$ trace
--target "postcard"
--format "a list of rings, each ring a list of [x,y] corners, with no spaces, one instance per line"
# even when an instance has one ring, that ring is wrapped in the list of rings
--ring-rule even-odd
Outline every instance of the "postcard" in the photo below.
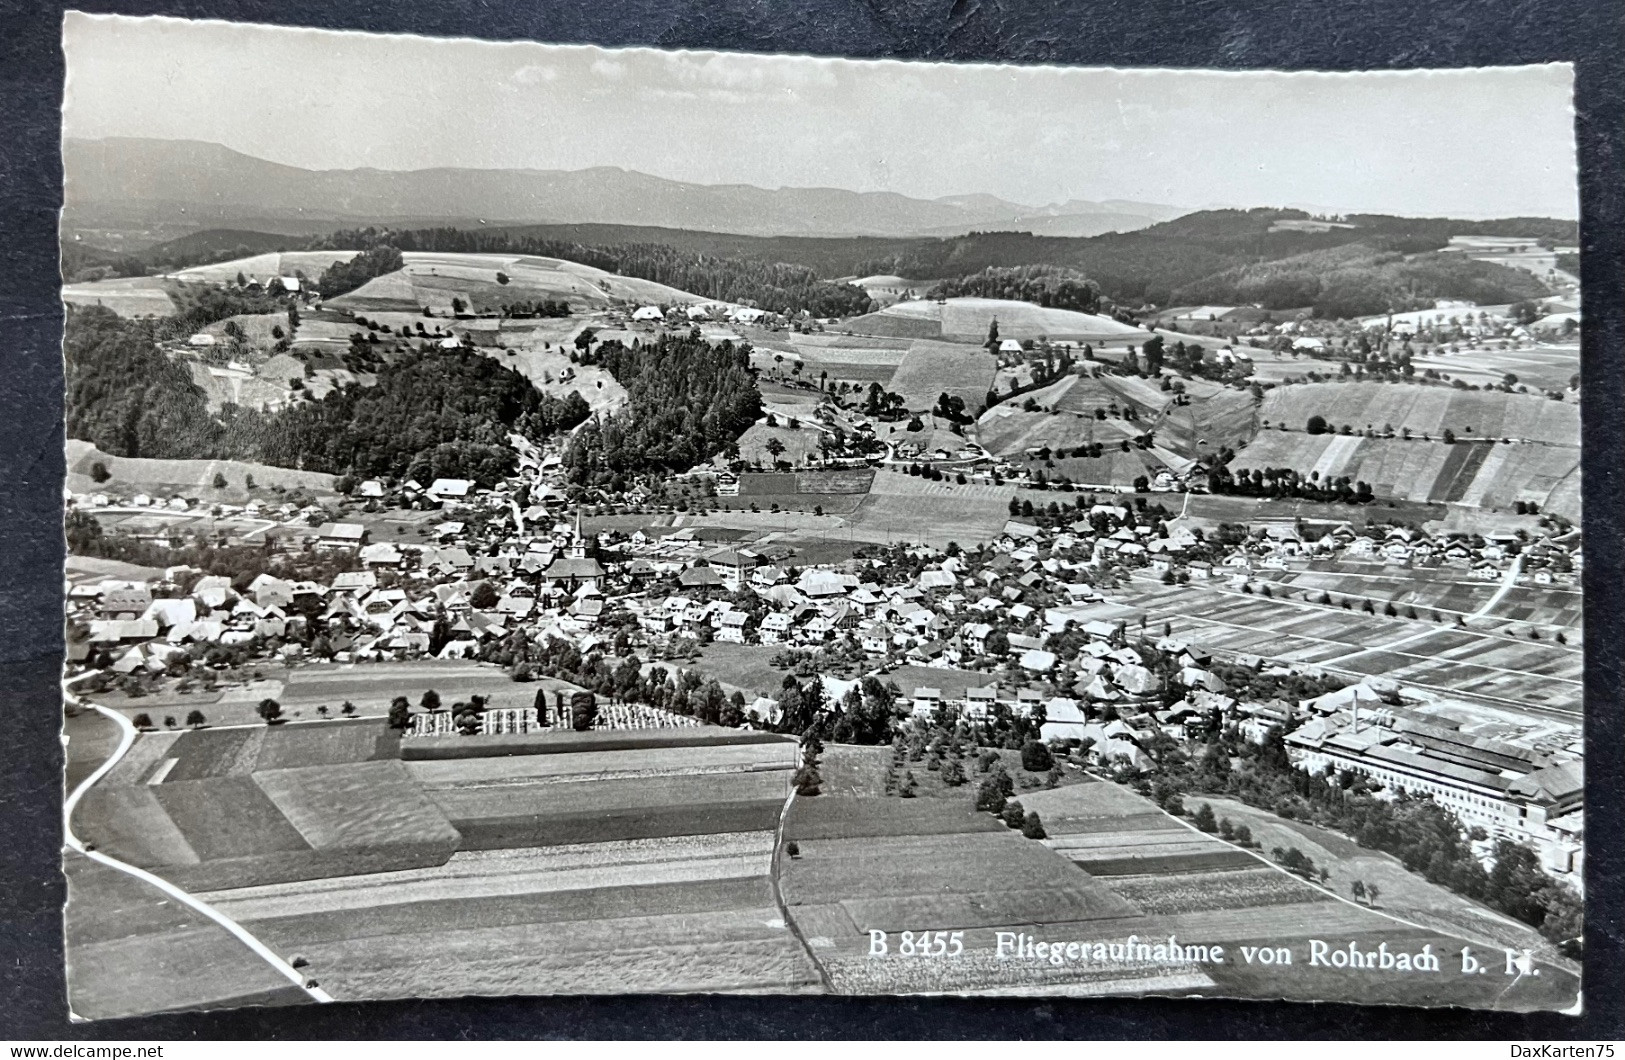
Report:
[[[244,1006],[472,996],[670,993],[1239,998],[1573,1012],[1580,1002],[1584,870],[1578,205],[1570,66],[1341,73],[999,66],[487,42],[69,13],[61,233],[66,401],[65,929],[70,1007],[80,1019]]]

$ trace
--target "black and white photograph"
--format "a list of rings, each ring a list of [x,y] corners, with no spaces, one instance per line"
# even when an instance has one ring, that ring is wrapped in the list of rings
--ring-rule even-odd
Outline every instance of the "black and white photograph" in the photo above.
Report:
[[[1585,891],[1579,189],[1571,64],[1342,72],[999,65],[484,41],[68,12],[60,249],[65,395],[64,924],[68,1005],[76,1018],[422,998],[659,994],[1241,999],[1580,1013]]]

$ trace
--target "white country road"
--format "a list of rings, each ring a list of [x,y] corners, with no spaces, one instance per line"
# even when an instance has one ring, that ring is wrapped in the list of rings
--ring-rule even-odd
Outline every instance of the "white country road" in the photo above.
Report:
[[[238,923],[202,901],[158,876],[87,847],[72,831],[72,815],[83,796],[116,766],[133,744],[137,733],[132,723],[121,714],[98,705],[75,699],[77,705],[95,710],[110,719],[121,728],[121,740],[114,752],[69,795],[64,805],[64,833],[66,845],[72,850],[90,859],[139,879],[216,922],[315,1001],[329,1002],[334,999],[320,988],[309,984],[301,973]]]

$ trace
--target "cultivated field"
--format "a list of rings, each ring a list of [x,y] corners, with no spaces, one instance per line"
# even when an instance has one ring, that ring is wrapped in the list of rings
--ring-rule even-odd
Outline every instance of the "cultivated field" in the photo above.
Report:
[[[1285,423],[1294,431],[1302,431],[1310,416],[1320,415],[1336,429],[1347,423],[1355,430],[1394,428],[1438,438],[1446,428],[1463,440],[1507,438],[1565,446],[1579,445],[1579,406],[1535,395],[1459,390],[1442,386],[1402,385],[1378,383],[1316,383],[1275,388],[1267,393],[1258,416],[1271,425]]]
[[[1369,483],[1375,495],[1417,502],[1439,502],[1494,509],[1511,508],[1516,501],[1530,501],[1573,520],[1579,518],[1579,445],[1458,440],[1454,445],[1428,441],[1305,434],[1264,430],[1241,451],[1231,466],[1238,470],[1291,467],[1304,476],[1318,474],[1322,479],[1344,477]]]
[[[77,853],[66,852],[63,864],[67,890],[65,937],[68,999],[72,1014],[85,1019],[105,1019],[160,1012],[311,1003],[311,998],[218,924],[174,900],[148,884]]]
[[[1493,703],[1574,713],[1579,711],[1583,660],[1580,650],[1547,640],[1531,641],[1426,620],[1410,620],[1285,600],[1210,588],[1157,586],[1130,595],[1124,601],[1145,610],[1148,628],[1168,628],[1174,636],[1186,635],[1221,655],[1254,655],[1356,675],[1380,675],[1404,685],[1483,698]]]
[[[458,845],[457,834],[392,754],[394,744],[377,721],[333,722],[312,728],[287,726],[206,730],[139,737],[135,749],[108,777],[85,795],[74,822],[80,837],[117,858],[151,870],[187,888],[209,888],[322,877],[341,872],[442,863]]]
[[[1473,385],[1500,384],[1506,374],[1511,373],[1532,390],[1567,390],[1573,376],[1580,372],[1580,351],[1578,341],[1562,343],[1542,343],[1518,349],[1504,350],[1485,349],[1435,353],[1414,358],[1413,363],[1417,372],[1431,369]]]
[[[234,281],[240,272],[247,279],[263,283],[282,276],[294,276],[302,274],[312,281],[318,279],[321,273],[335,262],[352,260],[359,252],[354,250],[271,252],[214,264],[195,266],[171,274],[174,279],[191,282],[225,283]]]
[[[1387,862],[1379,878],[1386,896],[1391,884],[1431,905],[1461,910],[1471,905],[1410,875],[1387,859],[1319,830],[1312,830],[1350,861],[1335,868],[1330,888],[1317,887],[1275,868],[1268,861],[1164,815],[1154,804],[1124,789],[1101,782],[1019,794],[1024,808],[1040,813],[1050,837],[1044,844],[1078,861],[1114,895],[1137,908],[1139,921],[1114,925],[1118,934],[1155,938],[1174,932],[1184,942],[1225,944],[1226,962],[1201,966],[1214,984],[1198,993],[1417,1005],[1475,1004],[1521,1010],[1562,1004],[1578,987],[1570,968],[1547,965],[1543,977],[1508,982],[1461,976],[1450,960],[1459,954],[1462,938],[1492,950],[1503,936],[1494,931],[1464,931],[1447,916],[1408,924],[1374,911],[1332,896],[1376,860]],[[1390,949],[1413,952],[1429,944],[1443,966],[1438,974],[1403,975],[1341,971],[1310,966],[1309,940],[1320,939],[1338,949],[1354,938],[1363,949],[1386,943]],[[1304,833],[1283,832],[1265,826],[1267,816],[1221,800],[1212,803],[1216,812],[1249,824],[1261,847],[1298,846],[1318,864],[1334,865],[1336,858]],[[1242,948],[1251,945],[1288,948],[1291,965],[1248,962]],[[1405,879],[1391,881],[1386,873],[1395,870]],[[1205,801],[1192,795],[1188,809]]]
[[[997,538],[1008,519],[1008,499],[1014,491],[1008,487],[972,484],[960,486],[950,481],[939,482],[883,470],[875,476],[874,485],[851,519],[851,532],[856,538],[878,543],[917,540],[944,548],[951,540],[967,546]]]
[[[667,734],[562,741],[541,754],[493,746],[484,756],[412,761],[402,767],[457,826],[461,851],[439,865],[377,873],[358,872],[311,883],[234,888],[208,894],[211,901],[271,944],[306,955],[326,989],[342,998],[574,992],[797,991],[817,980],[774,905],[768,878],[777,819],[797,752],[795,742],[713,729],[711,741]]]

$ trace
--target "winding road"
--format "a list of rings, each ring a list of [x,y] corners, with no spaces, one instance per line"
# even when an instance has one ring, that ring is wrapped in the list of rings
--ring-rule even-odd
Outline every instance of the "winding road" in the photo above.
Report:
[[[121,729],[121,740],[111,755],[69,795],[64,805],[64,833],[66,846],[78,854],[139,879],[217,923],[316,1002],[331,1002],[333,998],[311,982],[301,973],[238,923],[199,899],[154,874],[106,855],[89,847],[76,836],[72,827],[73,813],[86,793],[118,764],[134,743],[138,732],[129,720],[117,712],[65,693],[67,698],[79,708],[94,710],[112,720]]]

